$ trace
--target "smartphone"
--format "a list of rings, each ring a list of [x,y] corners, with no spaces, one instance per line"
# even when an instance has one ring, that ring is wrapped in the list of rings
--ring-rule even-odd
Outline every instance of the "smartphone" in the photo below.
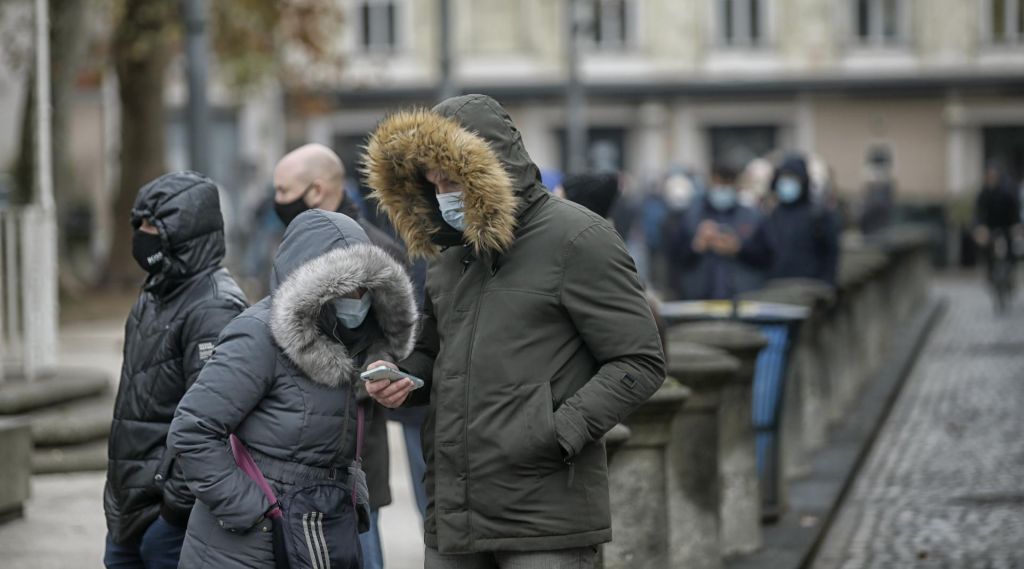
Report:
[[[415,389],[421,388],[424,384],[423,380],[407,373],[384,366],[380,366],[361,373],[360,378],[366,382],[372,382],[382,380],[387,380],[392,382],[406,378],[412,380]]]

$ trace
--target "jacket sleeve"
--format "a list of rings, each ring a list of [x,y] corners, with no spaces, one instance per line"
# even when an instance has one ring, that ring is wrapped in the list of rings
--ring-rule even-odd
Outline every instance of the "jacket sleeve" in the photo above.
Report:
[[[661,343],[652,313],[638,278],[634,264],[617,234],[603,224],[594,224],[579,234],[566,249],[561,301],[583,341],[600,364],[596,374],[556,410],[554,419],[557,438],[568,458],[574,456],[587,444],[598,439],[657,391],[664,380],[664,359]]]
[[[177,461],[193,494],[206,505],[224,528],[230,531],[243,531],[254,526],[271,505],[257,485],[236,464],[229,446],[228,437],[267,394],[272,386],[277,353],[268,326],[258,319],[242,316],[227,326],[213,354],[200,373],[198,379],[179,404],[168,437],[169,446],[177,455]]]
[[[205,363],[210,359],[218,337],[224,329],[244,308],[239,302],[225,299],[210,299],[193,307],[186,317],[182,330],[180,340],[186,391],[194,384]],[[172,458],[164,472],[162,515],[170,522],[182,526],[186,525],[195,499],[188,487],[178,461]],[[173,450],[168,449],[168,453],[173,457]]]
[[[399,365],[400,369],[423,380],[424,386],[412,392],[404,405],[411,406],[425,405],[429,403],[434,363],[439,351],[439,339],[437,331],[437,325],[430,296],[426,293],[424,299],[420,322],[419,333],[414,351],[404,360]]]

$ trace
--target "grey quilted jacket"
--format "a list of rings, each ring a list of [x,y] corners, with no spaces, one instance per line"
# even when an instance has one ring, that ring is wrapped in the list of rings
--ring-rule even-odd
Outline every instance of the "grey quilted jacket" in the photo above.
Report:
[[[273,567],[272,535],[264,517],[271,505],[258,488],[237,466],[227,444],[232,432],[246,444],[255,459],[294,465],[297,474],[305,469],[348,465],[355,455],[356,416],[353,380],[369,358],[397,359],[409,353],[414,342],[416,311],[412,288],[403,267],[382,250],[370,244],[359,224],[340,214],[311,209],[291,222],[275,258],[271,295],[244,312],[225,329],[208,364],[180,404],[168,437],[197,500],[189,524],[179,566],[183,568]],[[339,325],[323,304],[359,287],[365,287],[373,294],[373,306],[366,322],[339,341]],[[267,476],[279,496],[286,494],[296,478]]]

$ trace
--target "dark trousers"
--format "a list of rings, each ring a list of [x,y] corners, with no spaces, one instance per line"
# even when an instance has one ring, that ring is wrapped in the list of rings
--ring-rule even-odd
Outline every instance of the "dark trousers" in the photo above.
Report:
[[[495,552],[458,555],[442,554],[430,547],[425,547],[425,569],[595,569],[597,547],[586,547],[552,551],[530,552]]]
[[[107,569],[176,569],[177,567],[186,530],[170,524],[159,516],[148,528],[140,540],[122,544],[114,543],[108,533],[104,558],[104,563]]]

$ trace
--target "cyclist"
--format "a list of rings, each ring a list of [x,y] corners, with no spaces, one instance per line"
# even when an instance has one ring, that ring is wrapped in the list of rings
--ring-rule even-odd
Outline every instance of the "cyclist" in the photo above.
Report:
[[[982,248],[986,264],[987,276],[996,293],[997,310],[1002,310],[1008,301],[1016,265],[1016,256],[1013,245],[1015,232],[1021,231],[1021,210],[1019,199],[1007,181],[1007,178],[998,166],[990,164],[986,169],[984,184],[976,203],[976,226],[974,232],[975,239]]]

